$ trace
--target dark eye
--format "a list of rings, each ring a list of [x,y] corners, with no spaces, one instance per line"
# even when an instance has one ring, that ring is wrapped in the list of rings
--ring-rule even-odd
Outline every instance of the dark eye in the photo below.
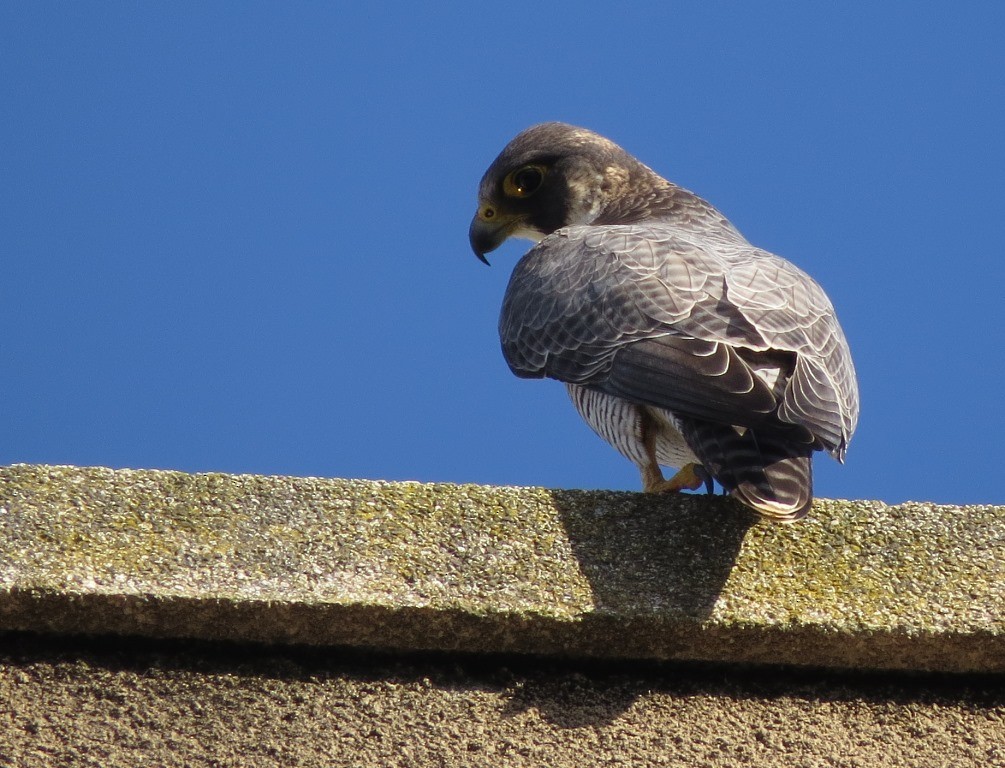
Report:
[[[543,181],[545,169],[541,166],[529,165],[512,172],[504,181],[504,192],[511,197],[528,197],[539,189]]]

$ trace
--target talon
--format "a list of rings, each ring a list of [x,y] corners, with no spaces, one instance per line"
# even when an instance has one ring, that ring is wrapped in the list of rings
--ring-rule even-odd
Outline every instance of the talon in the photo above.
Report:
[[[714,480],[711,474],[702,466],[696,466],[695,473],[704,479],[705,490],[707,495],[714,495]]]
[[[703,486],[707,488],[711,485],[711,478],[703,468],[696,464],[692,463],[681,468],[674,476],[667,480],[660,478],[658,480],[654,477],[647,477],[642,490],[646,493],[668,493],[679,492],[683,490],[696,490]]]

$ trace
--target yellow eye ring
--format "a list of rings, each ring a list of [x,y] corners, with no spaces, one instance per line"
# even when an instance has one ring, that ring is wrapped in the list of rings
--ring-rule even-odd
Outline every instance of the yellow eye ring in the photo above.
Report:
[[[503,184],[503,191],[508,197],[525,198],[535,193],[541,186],[545,177],[546,167],[539,165],[526,165],[512,172],[505,177]]]

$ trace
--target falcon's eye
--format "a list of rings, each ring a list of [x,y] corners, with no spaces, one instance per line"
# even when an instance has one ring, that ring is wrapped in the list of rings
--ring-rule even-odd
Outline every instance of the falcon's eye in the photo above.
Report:
[[[525,198],[536,192],[540,187],[544,179],[545,167],[537,165],[527,165],[513,172],[506,177],[503,184],[505,194],[511,197]]]

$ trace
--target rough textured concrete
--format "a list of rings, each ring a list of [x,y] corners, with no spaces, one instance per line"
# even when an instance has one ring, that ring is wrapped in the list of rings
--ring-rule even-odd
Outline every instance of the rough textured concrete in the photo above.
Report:
[[[328,650],[300,651],[278,648],[96,641],[84,645],[10,636],[0,639],[0,765],[22,768],[89,768],[268,766],[327,768],[485,766],[572,768],[583,766],[779,766],[861,768],[957,768],[1005,766],[1005,688],[994,678],[836,675],[713,667],[692,664],[599,666],[596,662],[554,665],[511,658],[435,658],[341,657]]]
[[[1005,508],[819,501],[809,519],[793,526],[758,524],[729,500],[692,497],[654,499],[635,494],[18,466],[0,470],[0,766],[353,766],[712,766],[992,766],[1005,764],[1005,686],[997,673],[1005,669]],[[874,673],[733,664],[610,662],[595,657],[709,660],[916,670]]]
[[[656,498],[633,494],[122,470],[16,466],[0,470],[0,629],[489,652],[519,652],[633,658],[681,658],[873,668],[1005,672],[1005,507],[817,501],[809,519],[791,526],[759,524],[729,499],[693,496]]]

